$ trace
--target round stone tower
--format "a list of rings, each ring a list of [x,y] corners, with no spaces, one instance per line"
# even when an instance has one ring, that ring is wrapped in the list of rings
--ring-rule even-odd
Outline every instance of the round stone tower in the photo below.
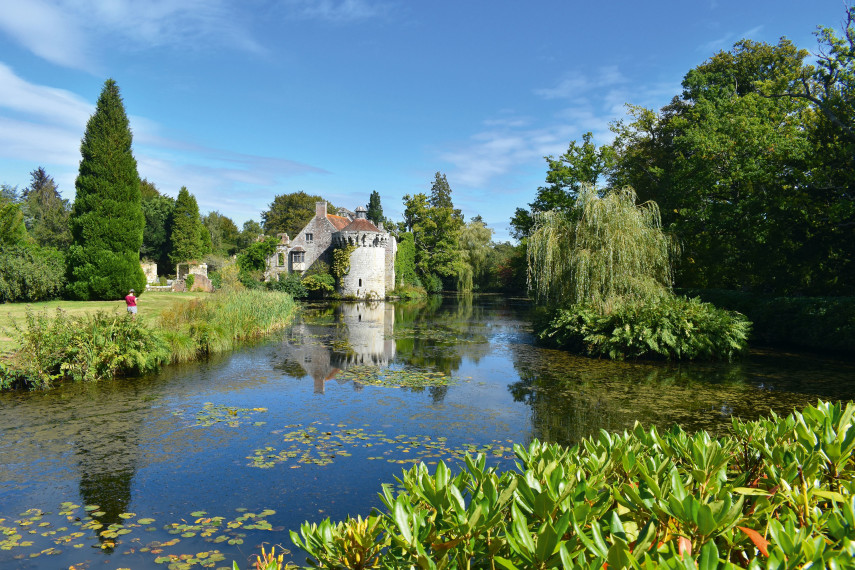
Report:
[[[386,298],[386,253],[391,237],[387,232],[381,230],[367,219],[367,209],[360,205],[355,212],[355,219],[346,227],[332,235],[332,243],[336,247],[356,246],[350,257],[350,271],[340,279],[340,293],[347,297],[370,298]]]

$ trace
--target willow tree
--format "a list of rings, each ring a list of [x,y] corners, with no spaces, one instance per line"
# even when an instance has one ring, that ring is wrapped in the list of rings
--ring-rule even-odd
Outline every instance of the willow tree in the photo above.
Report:
[[[658,206],[653,201],[638,205],[636,193],[630,187],[608,190],[601,196],[592,185],[581,187],[574,210],[569,212],[550,211],[539,214],[528,242],[528,265],[529,285],[538,301],[556,305],[586,303],[608,313],[617,303],[629,301],[650,301],[670,294],[672,283],[672,260],[677,252],[676,244],[662,229]]]

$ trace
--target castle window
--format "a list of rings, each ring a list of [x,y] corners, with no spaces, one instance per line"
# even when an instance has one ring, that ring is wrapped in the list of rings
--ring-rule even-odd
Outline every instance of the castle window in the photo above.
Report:
[[[284,253],[279,253],[278,256],[278,265],[280,266],[284,266],[285,264],[285,257]]]
[[[313,241],[313,234],[311,233],[305,233],[305,242],[308,243],[312,243]]]
[[[292,263],[303,263],[304,261],[304,257],[305,253],[303,252],[292,252],[291,256]]]
[[[358,282],[358,287],[362,287],[362,279],[359,279]]]

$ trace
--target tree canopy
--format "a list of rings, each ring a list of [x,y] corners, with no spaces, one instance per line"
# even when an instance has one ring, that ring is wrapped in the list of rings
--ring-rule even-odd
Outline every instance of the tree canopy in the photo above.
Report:
[[[385,222],[381,200],[379,193],[376,190],[371,192],[367,209],[367,219],[371,221],[376,225],[378,225]]]
[[[108,78],[99,97],[94,114],[89,119],[81,144],[81,160],[75,185],[76,195],[70,217],[70,224],[73,243],[68,252],[68,290],[72,296],[81,299],[121,299],[131,287],[139,293],[143,291],[146,282],[139,260],[145,221],[141,206],[140,181],[132,151],[132,135],[117,83]]]
[[[71,235],[69,225],[69,217],[70,207],[68,201],[63,199],[59,193],[54,179],[45,172],[44,168],[39,167],[31,172],[31,184],[23,191],[23,204],[25,212],[25,218],[30,235],[38,244],[61,249],[67,248],[71,242]]]
[[[189,261],[199,261],[205,254],[210,252],[210,239],[204,240],[203,232],[207,233],[207,229],[200,220],[198,206],[195,198],[186,187],[182,187],[179,192],[175,204],[170,239],[171,245],[170,260],[173,265]]]
[[[315,215],[316,210],[315,203],[325,201],[323,197],[310,195],[302,191],[293,193],[277,195],[266,211],[261,214],[263,229],[266,235],[274,236],[279,233],[286,233],[293,239],[302,229]],[[337,209],[328,201],[326,210],[330,213],[334,213]]]
[[[672,285],[672,259],[676,250],[673,241],[662,230],[658,207],[653,201],[638,205],[635,192],[630,188],[607,190],[600,196],[595,187],[585,185],[579,190],[575,214],[554,210],[539,214],[528,244],[528,268],[531,287],[537,299],[543,302],[558,305],[585,303],[607,312],[617,304],[629,301],[649,302],[670,293]]]

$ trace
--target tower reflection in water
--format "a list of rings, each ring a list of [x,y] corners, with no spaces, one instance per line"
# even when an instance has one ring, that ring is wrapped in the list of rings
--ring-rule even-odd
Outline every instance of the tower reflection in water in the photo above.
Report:
[[[310,376],[314,382],[314,392],[324,394],[326,382],[334,380],[342,384],[349,381],[336,379],[339,372],[354,366],[366,365],[385,367],[396,357],[396,345],[393,337],[395,318],[394,306],[383,301],[342,302],[316,309],[310,308],[306,309],[298,322],[294,324],[277,357],[285,359],[277,367],[296,377]],[[363,387],[358,383],[353,383],[354,389],[358,390]]]

